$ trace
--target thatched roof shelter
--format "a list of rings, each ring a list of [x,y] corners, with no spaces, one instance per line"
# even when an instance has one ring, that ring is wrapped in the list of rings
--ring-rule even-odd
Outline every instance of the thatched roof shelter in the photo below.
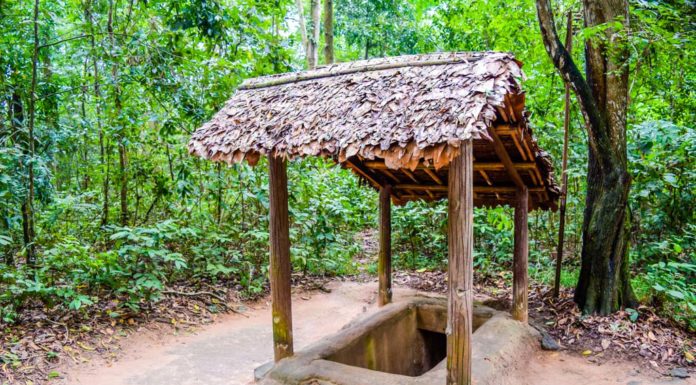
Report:
[[[276,75],[245,81],[220,112],[193,134],[189,147],[191,153],[211,160],[232,163],[245,160],[254,165],[262,155],[268,157],[269,179],[269,211],[270,275],[273,321],[274,353],[276,362],[293,355],[290,279],[291,267],[286,160],[298,157],[323,155],[350,169],[367,183],[379,190],[379,212],[380,246],[378,266],[379,286],[378,302],[381,307],[391,302],[391,201],[398,204],[411,200],[448,198],[448,255],[447,384],[471,384],[471,346],[473,290],[473,206],[514,205],[513,305],[512,318],[527,322],[528,211],[533,208],[554,209],[560,191],[553,179],[551,161],[533,139],[524,108],[524,94],[520,89],[521,64],[507,53],[484,52],[480,53],[453,53],[385,58],[333,65],[298,73]]]
[[[261,156],[271,153],[286,158],[321,156],[329,157],[349,168],[374,187],[390,183],[395,204],[417,199],[433,200],[445,197],[447,192],[447,165],[459,152],[459,141],[474,138],[475,200],[476,205],[494,205],[514,202],[515,184],[493,146],[497,135],[531,194],[531,207],[554,208],[560,190],[554,181],[549,157],[539,149],[526,120],[524,98],[519,82],[523,76],[520,63],[507,53],[481,52],[477,53],[450,53],[384,58],[332,65],[305,72],[275,75],[247,80],[216,115],[194,133],[189,145],[190,153],[212,160],[233,163],[245,160],[254,165]]]

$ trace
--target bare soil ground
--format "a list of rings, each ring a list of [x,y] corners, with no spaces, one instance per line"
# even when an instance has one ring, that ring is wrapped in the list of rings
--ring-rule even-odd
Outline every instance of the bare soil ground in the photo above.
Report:
[[[119,385],[146,385],[247,384],[253,381],[254,368],[272,359],[272,344],[270,308],[266,299],[247,306],[245,313],[219,316],[214,323],[183,332],[164,326],[158,329],[144,328],[121,340],[123,351],[114,359],[95,355],[89,362],[79,364],[68,362],[59,368],[62,378],[54,379],[50,384]],[[519,385],[579,385],[592,384],[603,385],[696,384],[695,378],[679,379],[664,376],[636,361],[619,361],[615,359],[589,359],[576,353],[560,352],[545,352],[540,350],[532,357],[523,357],[529,364],[515,376]],[[296,292],[293,297],[293,316],[295,347],[299,349],[337,331],[351,320],[362,313],[375,310],[376,282],[363,283],[334,281],[328,285],[330,293],[321,290]],[[398,289],[396,295],[402,294],[413,289]]]

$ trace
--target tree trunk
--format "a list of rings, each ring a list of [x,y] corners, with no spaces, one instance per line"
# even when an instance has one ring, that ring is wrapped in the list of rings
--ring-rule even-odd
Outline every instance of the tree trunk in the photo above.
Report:
[[[105,143],[105,137],[102,125],[101,112],[102,99],[99,78],[98,61],[95,38],[94,20],[91,8],[91,0],[85,3],[85,18],[89,23],[90,42],[92,61],[93,90],[95,99],[95,119],[98,131],[100,164],[101,164],[101,171],[103,175],[102,190],[103,201],[101,217],[101,226],[108,225],[109,209],[109,186],[110,182],[109,173],[109,169],[106,155],[107,147]]]
[[[307,26],[305,21],[304,12],[303,0],[296,0],[296,6],[298,13],[298,22],[302,40],[302,44],[305,55],[308,65],[310,69],[312,68],[310,62],[310,50],[308,32]]]
[[[217,186],[216,209],[216,224],[220,227],[222,216],[223,189],[222,167],[222,163],[217,163],[216,166],[217,178],[217,182],[218,186]]]
[[[558,240],[556,254],[556,269],[553,294],[554,298],[558,298],[560,293],[560,283],[562,270],[562,266],[564,245],[565,219],[567,195],[567,168],[569,139],[570,121],[570,86],[566,81],[565,86],[564,132],[563,152],[562,156],[561,189],[559,216],[559,221]],[[573,28],[573,24],[572,11],[568,11],[567,19],[566,42],[565,46],[569,54],[571,53]]]
[[[320,32],[320,12],[321,14],[320,0],[311,0],[310,12],[311,20],[309,31],[311,31],[311,35],[308,42],[307,56],[309,69],[314,69],[318,62],[318,52]]]
[[[324,12],[323,16],[324,38],[324,56],[326,64],[330,64],[334,63],[334,45],[333,41],[334,37],[333,24],[333,0],[324,0]]]
[[[28,168],[28,176],[25,201],[22,204],[23,232],[26,251],[26,262],[28,266],[36,266],[36,260],[34,240],[35,236],[34,227],[34,168],[35,146],[34,135],[35,117],[36,97],[38,57],[39,49],[38,32],[39,0],[35,0],[34,4],[33,27],[33,48],[32,67],[31,84],[29,96],[29,116],[27,138],[27,148],[29,157]]]
[[[541,32],[547,52],[562,76],[575,92],[586,123],[589,147],[586,204],[583,226],[583,239],[581,272],[575,294],[575,300],[584,313],[608,314],[624,306],[633,306],[635,299],[630,284],[627,254],[627,228],[625,224],[630,178],[627,169],[626,136],[627,92],[628,88],[627,51],[621,43],[622,37],[612,28],[604,29],[599,39],[587,40],[585,47],[587,80],[583,77],[565,47],[561,44],[555,29],[550,0],[536,0]],[[586,27],[619,21],[627,27],[629,18],[628,4],[626,0],[601,1],[597,0],[584,0],[584,14]]]
[[[107,27],[110,41],[112,68],[114,103],[114,112],[117,126],[119,126],[118,135],[119,171],[119,180],[120,194],[119,192],[121,214],[120,217],[120,224],[127,227],[129,218],[128,207],[128,186],[127,163],[127,150],[126,146],[127,138],[125,125],[125,121],[121,116],[122,112],[121,89],[119,79],[119,70],[118,59],[114,54],[115,48],[114,25],[114,1],[109,1],[109,7]]]

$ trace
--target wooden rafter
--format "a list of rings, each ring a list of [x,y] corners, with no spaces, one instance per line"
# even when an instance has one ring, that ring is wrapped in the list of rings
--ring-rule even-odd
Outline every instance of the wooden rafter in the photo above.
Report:
[[[387,169],[382,169],[381,172],[382,173],[386,175],[390,178],[396,183],[401,183],[401,180],[397,177],[391,172]]]
[[[489,135],[492,139],[492,144],[495,151],[497,155],[501,161],[504,165],[509,175],[517,187],[521,188],[525,187],[525,183],[520,176],[512,161],[495,129],[489,126],[488,131]]]
[[[401,171],[405,174],[412,180],[417,184],[418,184],[422,183],[417,179],[415,175],[407,169],[401,169]],[[426,191],[426,193],[431,199],[435,199],[435,197],[433,193],[429,191]],[[413,191],[411,191],[409,190],[410,193],[414,194]]]
[[[421,183],[412,172],[407,169],[401,169],[402,172],[406,175],[415,183],[419,184]]]
[[[505,106],[507,109],[508,114],[510,118],[510,121],[515,122],[519,121],[518,120],[513,107],[512,102],[509,96],[509,94],[505,94],[505,102],[506,100]]]
[[[442,180],[430,169],[429,168],[425,168],[424,170],[426,174],[428,174],[429,177],[439,185],[443,185],[444,184]]]
[[[533,161],[534,157],[527,153],[524,146],[520,143],[524,142],[524,138],[521,132],[521,128],[519,127],[514,128],[510,126],[504,125],[506,126],[500,126],[496,131],[499,135],[506,136],[510,136],[514,144],[520,155],[524,161]]]
[[[345,160],[344,164],[365,178],[372,183],[375,188],[383,187],[387,184],[378,179],[381,179],[368,170],[356,163],[350,160]]]

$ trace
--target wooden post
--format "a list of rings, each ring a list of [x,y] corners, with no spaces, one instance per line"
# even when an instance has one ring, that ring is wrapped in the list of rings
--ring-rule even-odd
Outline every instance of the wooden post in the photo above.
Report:
[[[272,312],[274,351],[274,357],[276,362],[293,354],[292,318],[291,309],[291,271],[288,208],[288,198],[286,164],[286,160],[269,155],[268,159],[269,163],[269,196],[270,218],[269,224],[270,250],[270,280],[272,304]]]
[[[516,203],[514,215],[514,246],[513,269],[513,299],[512,314],[513,318],[526,323],[528,319],[528,189],[524,187],[517,190]]]
[[[379,199],[380,220],[379,229],[379,255],[378,268],[379,286],[378,305],[383,306],[391,302],[392,298],[391,259],[391,186],[387,185],[380,188]]]
[[[472,291],[473,271],[473,165],[472,140],[462,141],[461,154],[451,161],[449,170],[448,193],[449,204],[448,209],[448,251],[449,257],[448,290],[447,351],[447,385],[471,385],[471,343],[473,315],[473,295]]]

